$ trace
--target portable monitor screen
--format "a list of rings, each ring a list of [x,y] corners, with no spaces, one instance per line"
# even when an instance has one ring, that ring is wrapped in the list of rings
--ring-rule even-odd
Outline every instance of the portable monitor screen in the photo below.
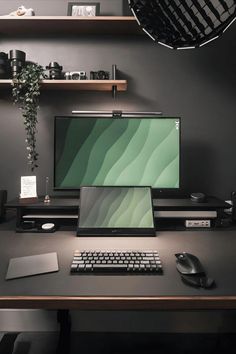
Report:
[[[80,204],[80,209],[79,222],[77,231],[77,235],[143,235],[154,236],[155,234],[151,193],[150,187],[81,187]]]

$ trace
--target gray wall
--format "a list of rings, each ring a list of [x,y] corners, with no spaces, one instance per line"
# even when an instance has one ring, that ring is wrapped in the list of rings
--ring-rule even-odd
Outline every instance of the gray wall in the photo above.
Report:
[[[236,119],[235,91],[236,85],[235,63],[236,59],[235,23],[231,28],[219,39],[200,49],[181,51],[173,51],[153,43],[148,37],[128,36],[89,36],[57,38],[0,38],[0,51],[8,52],[12,48],[27,52],[27,59],[45,65],[54,60],[59,62],[66,71],[82,69],[87,71],[104,68],[110,70],[113,63],[117,64],[119,71],[119,77],[128,79],[128,91],[119,94],[117,99],[113,100],[110,93],[57,91],[53,92],[43,92],[41,96],[37,143],[39,154],[39,167],[36,172],[38,183],[38,194],[44,194],[45,177],[50,176],[52,192],[53,166],[53,115],[68,114],[74,109],[85,110],[113,109],[136,110],[161,110],[166,115],[182,117],[182,140],[183,186],[185,191],[201,191],[229,200],[230,192],[236,188],[236,163],[234,155],[236,151]],[[1,119],[0,140],[0,189],[8,189],[9,199],[18,196],[20,188],[20,176],[29,174],[26,159],[25,139],[24,130],[19,110],[12,103],[9,93],[0,90],[0,115]],[[38,15],[63,15],[67,13],[67,1],[25,0],[23,5],[33,7]],[[123,10],[122,0],[100,0],[102,14],[121,15]],[[0,0],[0,15],[6,14],[15,9],[22,1]]]

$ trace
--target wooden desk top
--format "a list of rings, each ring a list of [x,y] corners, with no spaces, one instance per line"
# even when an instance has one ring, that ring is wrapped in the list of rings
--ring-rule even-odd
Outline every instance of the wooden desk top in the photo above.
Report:
[[[102,238],[96,237],[88,238],[84,237],[78,238],[73,231],[69,231],[44,234],[18,234],[11,230],[12,225],[5,223],[0,226],[0,308],[30,308],[53,309],[98,309],[102,310],[121,309],[127,310],[136,309],[144,310],[153,309],[166,310],[189,309],[236,309],[236,284],[235,280],[236,264],[235,252],[236,248],[236,231],[229,230],[225,231],[158,232],[156,237],[149,238],[113,237]],[[162,260],[164,271],[163,275],[70,275],[70,269],[73,253],[77,249],[101,249],[114,250],[137,249],[157,249]],[[5,276],[10,258],[44,253],[57,252],[60,272],[6,281]],[[190,252],[199,257],[209,276],[215,279],[217,286],[213,290],[198,289],[185,285],[181,280],[175,266],[175,253],[182,251]]]

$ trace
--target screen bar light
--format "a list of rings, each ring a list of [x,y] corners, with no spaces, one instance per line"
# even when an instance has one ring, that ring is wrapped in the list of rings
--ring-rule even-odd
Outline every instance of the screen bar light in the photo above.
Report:
[[[102,111],[81,111],[73,110],[72,113],[73,115],[84,116],[89,116],[98,117],[96,116],[103,117],[121,117],[119,118],[126,117],[132,117],[141,116],[145,115],[150,117],[153,116],[161,116],[162,114],[163,113],[159,111],[145,112],[136,112],[126,111],[116,110],[110,111],[106,110]]]
[[[150,0],[127,0],[132,11],[139,25],[148,36],[158,43],[170,49],[190,49],[203,46],[211,42],[227,30],[232,24],[236,18],[236,0]]]

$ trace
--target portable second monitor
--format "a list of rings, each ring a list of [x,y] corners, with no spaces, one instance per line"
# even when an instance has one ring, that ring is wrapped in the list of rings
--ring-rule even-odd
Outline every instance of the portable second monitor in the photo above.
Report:
[[[78,189],[82,186],[150,186],[155,190],[172,189],[179,189],[180,185],[180,118],[147,117],[111,118],[97,117],[68,117],[55,117],[55,146],[54,169],[54,187],[61,190]]]
[[[151,189],[148,187],[90,187],[81,187],[80,200],[79,225],[78,226],[77,235],[131,235],[154,236],[155,234],[151,193]]]

